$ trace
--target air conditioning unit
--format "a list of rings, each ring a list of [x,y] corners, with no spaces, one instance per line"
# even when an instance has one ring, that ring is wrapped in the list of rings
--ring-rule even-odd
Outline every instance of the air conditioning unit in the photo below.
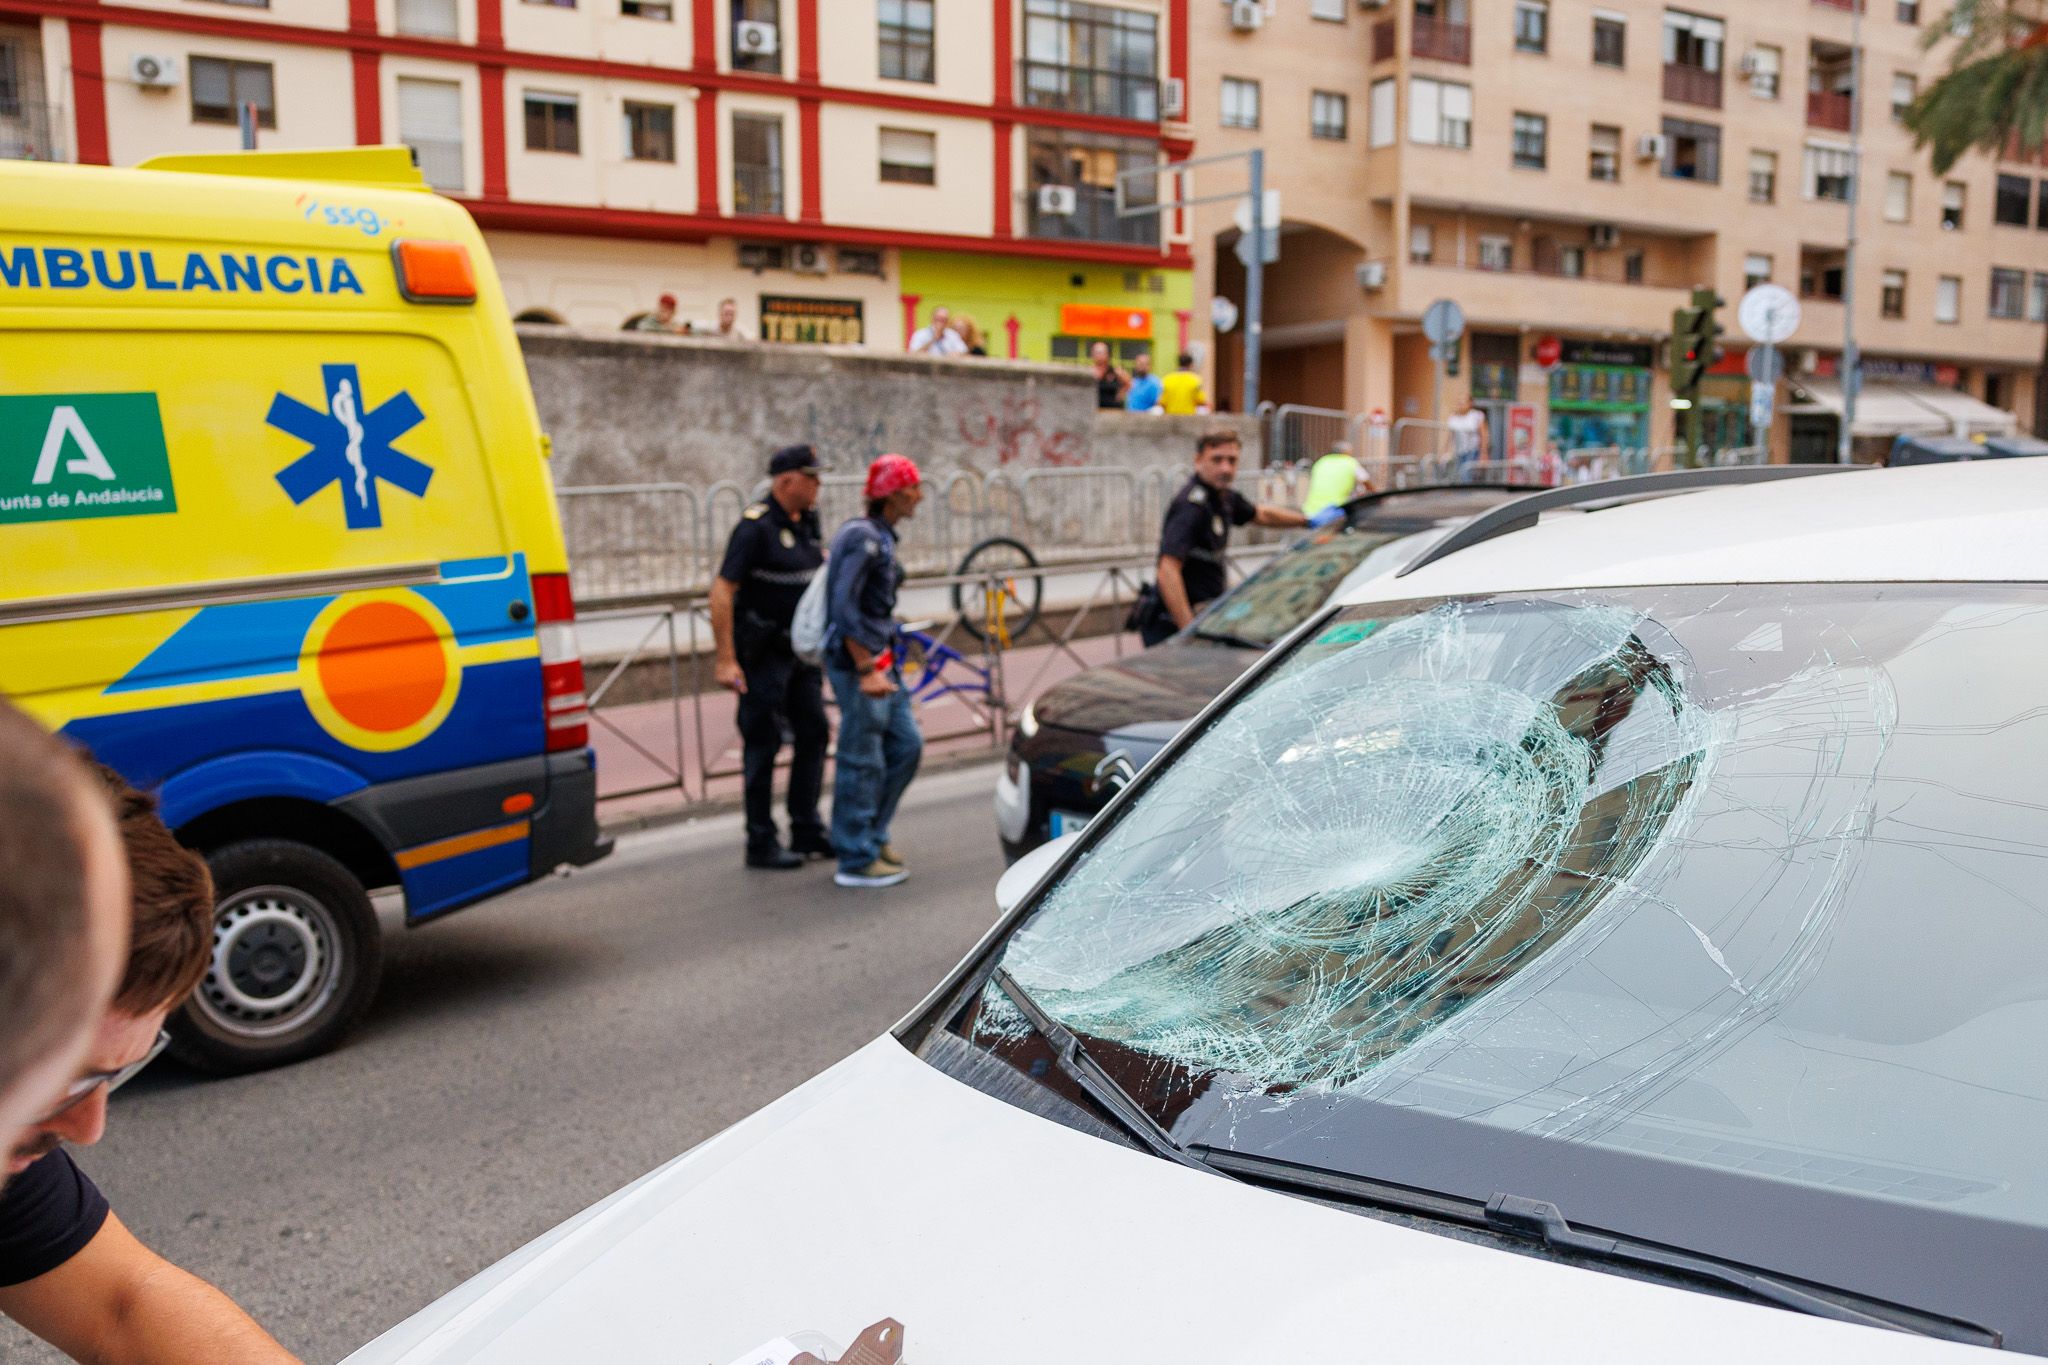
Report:
[[[1760,64],[1757,56],[1753,51],[1745,54],[1739,60],[1737,69],[1740,75],[1746,78],[1753,76],[1757,73]]]
[[[1613,224],[1593,224],[1589,229],[1589,240],[1592,247],[1597,250],[1608,250],[1618,245],[1619,237],[1618,229]]]
[[[1636,146],[1637,159],[1644,161],[1662,161],[1668,152],[1668,140],[1663,134],[1643,134],[1638,140]]]
[[[801,274],[822,275],[828,273],[829,265],[825,247],[814,243],[800,243],[791,247],[788,266],[793,272]]]
[[[1262,26],[1265,15],[1260,0],[1231,0],[1230,11],[1230,20],[1233,29],[1242,32],[1256,31]]]
[[[759,21],[739,21],[735,26],[734,40],[735,50],[739,54],[764,56],[776,54],[779,46],[779,30],[775,23]]]
[[[180,81],[180,64],[177,56],[141,53],[130,57],[130,75],[136,85],[149,89],[167,89],[176,87]]]
[[[1357,266],[1356,277],[1361,290],[1377,291],[1385,287],[1387,279],[1387,264],[1383,261],[1370,261]]]
[[[1048,184],[1037,187],[1037,211],[1043,216],[1072,217],[1078,209],[1078,196],[1074,187],[1054,184]]]
[[[1162,82],[1161,95],[1161,111],[1163,119],[1172,120],[1182,119],[1185,115],[1185,81],[1177,77],[1168,77]]]

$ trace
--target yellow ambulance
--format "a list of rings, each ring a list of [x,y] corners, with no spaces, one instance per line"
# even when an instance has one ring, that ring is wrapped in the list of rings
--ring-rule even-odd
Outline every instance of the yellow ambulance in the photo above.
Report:
[[[464,210],[429,191],[404,148],[168,157],[125,170],[0,161],[0,692],[158,797],[167,822],[211,861],[218,892],[215,953],[206,980],[172,1025],[179,1055],[210,1069],[243,1071],[329,1048],[372,1000],[381,946],[369,891],[399,887],[413,924],[604,853],[565,555],[537,412],[485,242]]]

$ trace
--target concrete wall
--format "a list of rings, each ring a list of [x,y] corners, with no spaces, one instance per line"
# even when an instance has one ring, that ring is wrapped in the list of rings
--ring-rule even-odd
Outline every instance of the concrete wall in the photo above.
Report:
[[[1135,468],[1190,461],[1197,434],[1219,420],[1244,431],[1248,467],[1259,463],[1256,423],[1240,418],[1171,418],[1096,412],[1092,379],[1082,367],[996,360],[942,361],[847,347],[733,346],[703,339],[521,325],[520,337],[544,427],[552,435],[557,486],[669,481],[705,486],[725,479],[751,486],[775,447],[810,440],[835,469],[851,473],[885,450],[909,454],[930,472],[1115,465]]]

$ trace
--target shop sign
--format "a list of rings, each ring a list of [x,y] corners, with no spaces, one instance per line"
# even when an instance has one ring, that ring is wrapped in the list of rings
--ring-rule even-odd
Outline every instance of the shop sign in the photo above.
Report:
[[[1653,365],[1654,349],[1651,345],[1602,341],[1564,340],[1560,347],[1562,361],[1568,364],[1633,367],[1647,369]]]
[[[1566,363],[1551,371],[1549,391],[1552,406],[1594,410],[1643,408],[1648,405],[1650,394],[1650,372],[1645,368],[1590,365]]]
[[[1113,305],[1063,304],[1060,308],[1060,332],[1065,335],[1099,339],[1140,340],[1151,338],[1153,329],[1152,312],[1148,309],[1122,307]]]
[[[1507,455],[1510,460],[1525,460],[1533,457],[1536,445],[1537,411],[1533,404],[1515,404],[1509,407],[1507,415]]]
[[[1535,344],[1532,355],[1537,364],[1548,369],[1558,364],[1562,358],[1563,345],[1558,337],[1547,335],[1540,338]]]
[[[812,344],[861,344],[864,340],[862,301],[855,299],[831,299],[763,294],[760,298],[760,337],[765,342]]]
[[[1946,363],[1865,356],[1859,362],[1862,382],[1916,383],[1951,388],[1960,387],[1961,374],[1958,366]],[[1814,373],[1824,377],[1837,377],[1841,368],[1839,355],[1821,355],[1817,359]]]

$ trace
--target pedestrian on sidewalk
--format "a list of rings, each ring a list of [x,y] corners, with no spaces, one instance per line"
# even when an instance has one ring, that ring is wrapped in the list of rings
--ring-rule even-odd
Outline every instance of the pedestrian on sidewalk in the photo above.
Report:
[[[1215,428],[1199,437],[1192,476],[1170,503],[1163,519],[1154,601],[1141,601],[1136,613],[1144,644],[1149,647],[1177,634],[1209,602],[1221,596],[1226,588],[1225,558],[1231,527],[1254,522],[1264,527],[1305,527],[1306,517],[1289,507],[1254,504],[1233,489],[1241,453],[1240,436],[1227,428]]]
[[[738,693],[738,724],[743,744],[743,788],[747,830],[745,861],[748,867],[781,870],[799,868],[807,859],[832,857],[832,847],[817,810],[830,731],[823,707],[821,671],[798,660],[791,643],[791,622],[804,591],[824,561],[816,505],[823,470],[813,446],[800,444],[779,449],[768,462],[769,496],[745,508],[732,533],[708,598],[716,653],[714,671],[718,683]],[[782,846],[772,812],[773,781],[785,723],[792,738],[792,760],[786,801],[790,827],[790,845]]]
[[[1458,410],[1446,423],[1453,440],[1457,482],[1477,482],[1488,433],[1486,414],[1475,408],[1469,396],[1461,400]]]
[[[1308,491],[1301,510],[1314,526],[1319,515],[1331,509],[1340,509],[1354,497],[1374,491],[1370,480],[1352,453],[1349,443],[1341,441],[1334,444],[1330,451],[1316,460],[1310,468]]]
[[[1208,397],[1201,378],[1194,368],[1193,353],[1183,352],[1178,356],[1176,369],[1161,379],[1160,407],[1166,415],[1178,416],[1207,414],[1210,410]]]
[[[888,887],[905,880],[908,866],[890,843],[893,814],[919,765],[923,742],[902,676],[903,662],[896,652],[894,612],[903,571],[896,549],[898,524],[913,515],[924,494],[918,467],[904,455],[882,454],[869,468],[865,486],[866,514],[845,524],[832,541],[827,570],[828,623],[824,643],[825,670],[840,712],[831,833],[838,864],[835,883],[844,887]]]
[[[1130,384],[1130,376],[1114,365],[1108,343],[1097,341],[1090,346],[1090,364],[1096,387],[1098,409],[1109,410],[1121,408]]]
[[[1129,412],[1149,414],[1159,412],[1163,388],[1162,379],[1152,372],[1150,352],[1140,352],[1133,361],[1133,370],[1126,393],[1124,406]]]

